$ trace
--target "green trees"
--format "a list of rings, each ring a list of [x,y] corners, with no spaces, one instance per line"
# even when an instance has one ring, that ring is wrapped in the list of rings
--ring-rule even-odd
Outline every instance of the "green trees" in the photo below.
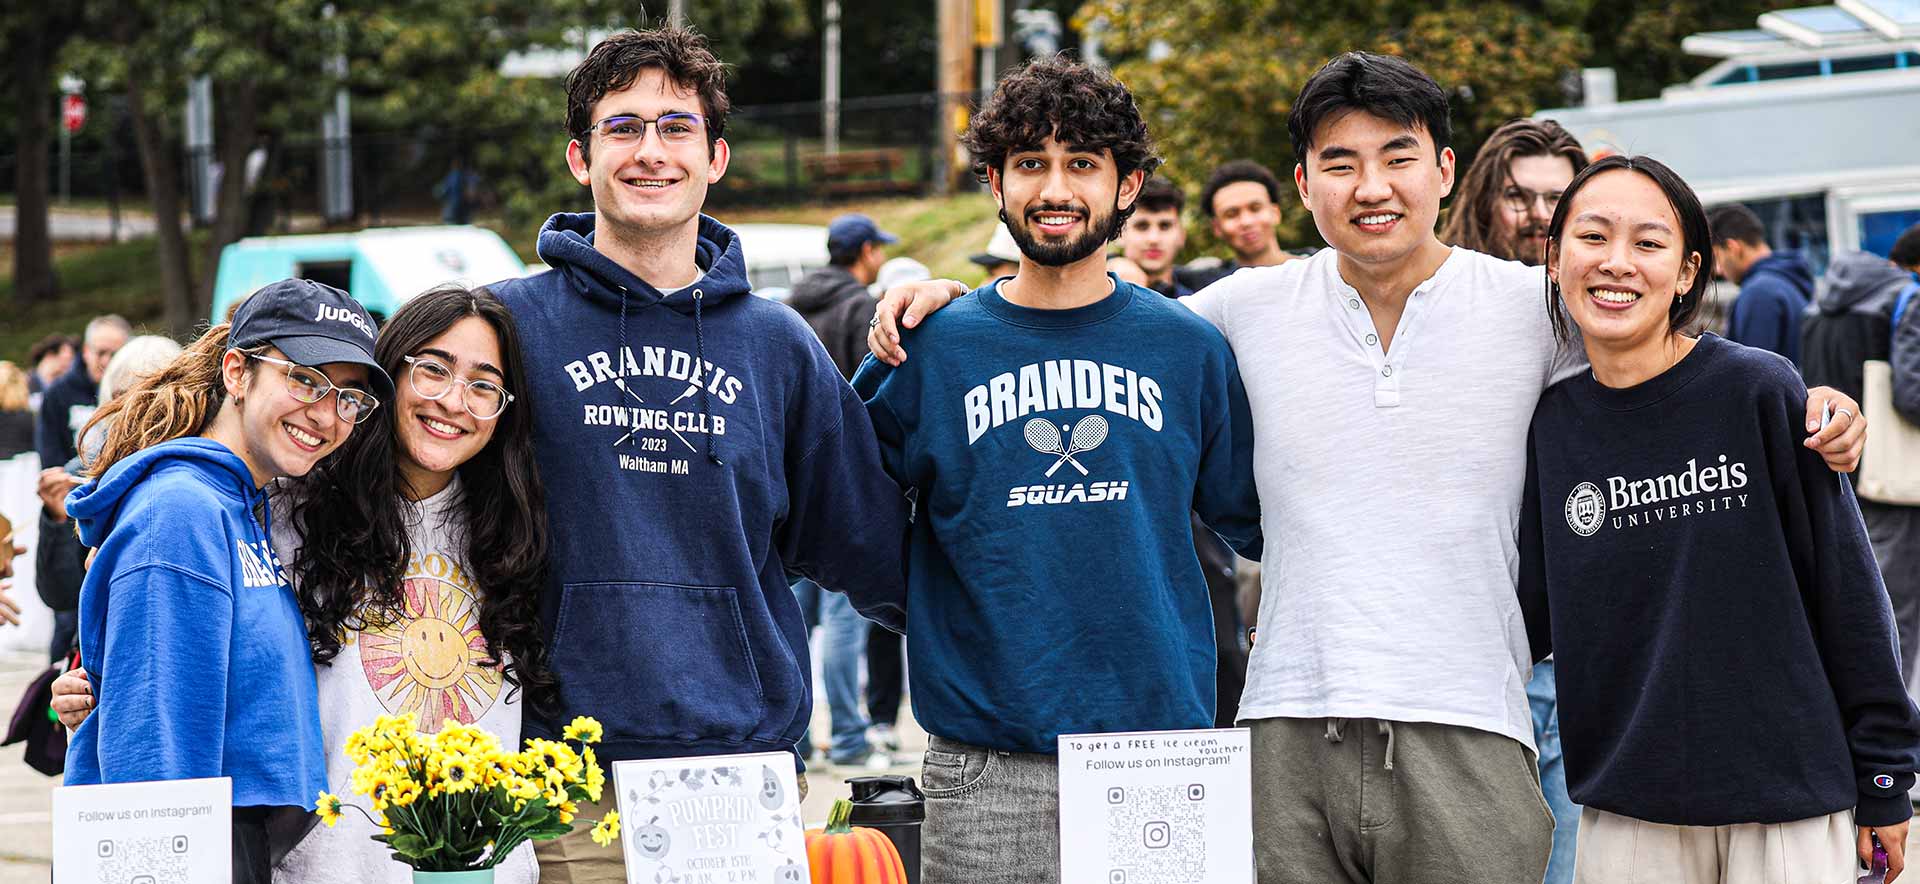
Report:
[[[1337,0],[1195,0],[1178,4],[1155,4],[1118,0],[1093,0],[1079,12],[1078,21],[1106,18],[1106,53],[1117,60],[1113,71],[1132,87],[1169,162],[1166,172],[1194,194],[1211,165],[1231,158],[1253,158],[1289,179],[1295,159],[1286,129],[1286,115],[1299,88],[1313,72],[1337,53],[1356,49],[1401,55],[1417,63],[1452,91],[1456,151],[1466,159],[1484,136],[1506,120],[1560,100],[1559,81],[1565,72],[1578,69],[1588,46],[1578,30],[1511,3],[1439,4],[1398,1],[1358,5]],[[1282,243],[1318,243],[1309,218],[1296,205],[1283,214]]]
[[[13,107],[17,139],[14,186],[16,221],[13,248],[13,300],[20,305],[54,297],[58,286],[53,269],[49,217],[49,147],[55,135],[54,100],[54,62],[65,43],[77,34],[87,19],[88,0],[10,5],[0,12],[0,55],[5,56],[5,97]]]

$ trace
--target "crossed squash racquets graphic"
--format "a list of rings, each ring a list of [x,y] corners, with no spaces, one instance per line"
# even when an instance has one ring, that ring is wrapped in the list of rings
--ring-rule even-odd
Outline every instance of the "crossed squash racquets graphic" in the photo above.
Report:
[[[1057,456],[1057,460],[1045,471],[1045,477],[1051,477],[1062,464],[1070,464],[1085,477],[1089,471],[1075,459],[1075,455],[1083,454],[1100,446],[1108,436],[1109,426],[1105,417],[1096,414],[1085,417],[1072,427],[1071,434],[1063,447],[1062,431],[1068,429],[1063,425],[1058,428],[1048,419],[1034,417],[1023,426],[1023,433],[1028,444],[1037,452]]]

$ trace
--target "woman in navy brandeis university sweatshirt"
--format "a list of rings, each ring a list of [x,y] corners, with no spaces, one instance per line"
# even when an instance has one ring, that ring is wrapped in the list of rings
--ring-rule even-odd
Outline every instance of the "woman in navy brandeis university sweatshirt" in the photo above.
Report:
[[[1575,323],[1593,369],[1548,389],[1534,414],[1521,523],[1521,591],[1535,657],[1556,656],[1562,733],[1571,796],[1584,807],[1576,856],[1576,882],[1768,882],[1774,884],[1852,883],[1877,836],[1898,872],[1911,808],[1907,795],[1920,761],[1920,716],[1903,687],[1890,608],[1852,492],[1799,437],[1807,391],[1790,363],[1776,355],[1689,330],[1713,273],[1707,221],[1697,197],[1671,169],[1646,158],[1609,157],[1588,167],[1569,185],[1549,227],[1548,298],[1564,340]]]
[[[100,411],[94,422],[112,421],[90,483],[74,491],[67,504],[85,543],[99,552],[81,588],[79,637],[83,664],[93,675],[100,708],[74,731],[66,762],[67,785],[226,777],[231,779],[233,883],[264,884],[271,878],[267,823],[278,810],[297,817],[327,784],[314,671],[303,616],[269,540],[268,481],[305,475],[392,394],[392,383],[373,358],[374,326],[370,315],[344,292],[301,279],[263,286],[243,303],[230,326],[216,325],[176,359]]]

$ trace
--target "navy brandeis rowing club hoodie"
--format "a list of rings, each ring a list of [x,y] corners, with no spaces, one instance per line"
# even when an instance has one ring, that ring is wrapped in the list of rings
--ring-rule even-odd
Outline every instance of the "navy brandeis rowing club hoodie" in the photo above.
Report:
[[[788,584],[792,574],[848,594],[863,615],[904,630],[905,499],[883,469],[867,413],[805,322],[786,306],[751,295],[737,235],[717,221],[701,216],[696,257],[702,277],[666,295],[593,248],[593,214],[556,214],[539,233],[538,253],[553,270],[489,286],[513,309],[522,334],[551,538],[551,583],[541,613],[563,706],[555,716],[527,712],[526,735],[555,738],[574,715],[594,715],[607,729],[601,756],[613,760],[793,749],[811,714],[810,665],[802,614]]]

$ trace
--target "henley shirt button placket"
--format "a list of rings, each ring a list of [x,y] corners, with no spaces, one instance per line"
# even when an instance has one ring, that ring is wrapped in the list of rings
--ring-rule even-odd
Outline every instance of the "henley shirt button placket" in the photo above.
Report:
[[[1393,374],[1393,369],[1391,365],[1389,365],[1382,368],[1381,373],[1383,377],[1391,378]]]
[[[1349,299],[1347,303],[1350,309],[1357,310],[1359,309],[1361,305],[1359,299]]]
[[[1378,344],[1378,335],[1370,333],[1365,336],[1365,342],[1370,346]]]

